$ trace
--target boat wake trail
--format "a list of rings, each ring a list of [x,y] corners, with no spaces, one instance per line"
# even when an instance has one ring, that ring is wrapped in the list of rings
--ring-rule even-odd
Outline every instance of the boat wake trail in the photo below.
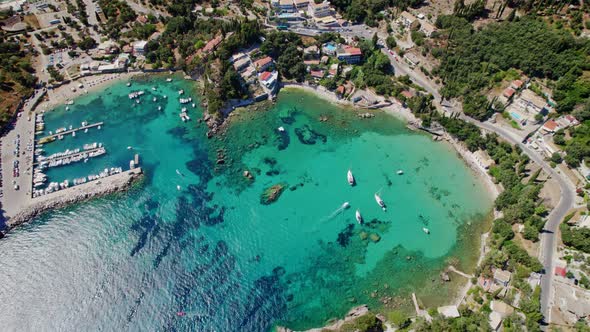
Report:
[[[322,219],[322,222],[326,222],[332,219],[337,216],[345,210],[350,207],[350,206],[349,202],[344,202],[341,206],[334,211],[328,216]]]

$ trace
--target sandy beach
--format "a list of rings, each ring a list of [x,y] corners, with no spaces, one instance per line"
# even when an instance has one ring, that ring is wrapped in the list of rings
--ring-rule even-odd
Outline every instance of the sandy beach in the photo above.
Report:
[[[131,72],[127,73],[117,73],[87,76],[86,76],[54,89],[47,89],[47,100],[42,101],[37,107],[38,109],[48,111],[60,105],[64,104],[68,101],[85,94],[105,88],[110,85],[117,82],[129,80],[134,76],[142,74],[142,72]],[[82,88],[78,87],[82,84]]]

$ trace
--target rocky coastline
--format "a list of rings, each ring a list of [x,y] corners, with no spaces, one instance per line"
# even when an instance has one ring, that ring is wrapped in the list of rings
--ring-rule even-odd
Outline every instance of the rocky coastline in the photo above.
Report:
[[[49,210],[63,208],[73,204],[85,201],[94,198],[128,190],[132,185],[143,178],[143,173],[141,168],[137,168],[108,177],[59,191],[37,198],[31,200],[29,205],[15,215],[9,218],[6,223],[7,229],[0,233],[0,239],[8,232],[18,226]]]
[[[307,332],[320,332],[337,331],[341,331],[344,327],[348,327],[361,317],[368,315],[373,315],[370,311],[367,305],[362,305],[354,308],[349,311],[344,318],[334,321],[328,325],[321,328],[315,328],[304,331]],[[378,316],[374,317],[375,321],[372,331],[383,331],[382,323],[385,319]],[[288,328],[280,326],[276,328],[276,332],[295,332]]]

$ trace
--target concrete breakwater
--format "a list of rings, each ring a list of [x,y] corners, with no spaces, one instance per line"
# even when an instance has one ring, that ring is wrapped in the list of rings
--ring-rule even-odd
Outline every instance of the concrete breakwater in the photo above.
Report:
[[[60,208],[92,198],[126,190],[136,181],[142,177],[143,173],[141,168],[136,168],[104,178],[68,188],[35,198],[31,199],[28,205],[15,215],[8,219],[6,232],[15,227],[28,221],[46,211],[52,209]],[[0,237],[4,234],[0,233]]]

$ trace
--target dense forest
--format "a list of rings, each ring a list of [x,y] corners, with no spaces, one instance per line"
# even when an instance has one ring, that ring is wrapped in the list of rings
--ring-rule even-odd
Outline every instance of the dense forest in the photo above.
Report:
[[[539,19],[527,17],[513,21],[489,24],[485,28],[476,31],[466,19],[454,16],[439,16],[435,25],[446,31],[440,35],[444,42],[439,50],[432,53],[440,57],[441,65],[432,73],[441,77],[445,86],[440,91],[446,97],[456,97],[465,96],[465,100],[476,102],[482,98],[477,96],[480,91],[490,88],[503,79],[507,71],[513,68],[521,70],[530,77],[546,78],[557,82],[555,88],[555,98],[560,112],[568,112],[588,97],[585,92],[589,89],[590,81],[582,77],[582,71],[590,69],[588,58],[590,43],[587,39],[577,39],[567,32],[554,29]],[[482,120],[492,114],[486,109],[482,110],[482,105],[476,105],[470,113],[469,101],[465,112]]]
[[[34,70],[31,65],[31,54],[27,53],[22,45],[28,41],[23,37],[10,37],[0,36],[0,128],[4,128],[16,111],[16,107],[22,98],[31,95],[37,80],[34,74]]]

